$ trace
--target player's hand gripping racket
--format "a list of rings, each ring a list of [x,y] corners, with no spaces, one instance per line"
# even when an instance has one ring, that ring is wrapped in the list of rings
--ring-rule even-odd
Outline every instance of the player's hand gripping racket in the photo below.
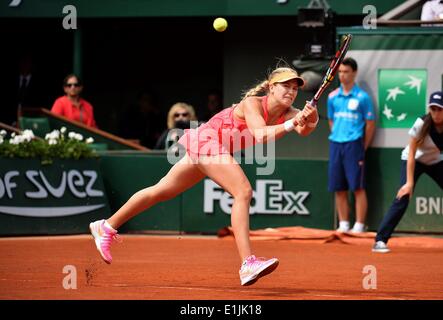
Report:
[[[341,45],[339,49],[336,53],[335,56],[331,62],[325,76],[322,81],[321,85],[314,96],[310,103],[312,106],[316,107],[320,97],[333,80],[336,74],[341,63],[345,56],[350,44],[352,38],[352,34],[345,35]]]

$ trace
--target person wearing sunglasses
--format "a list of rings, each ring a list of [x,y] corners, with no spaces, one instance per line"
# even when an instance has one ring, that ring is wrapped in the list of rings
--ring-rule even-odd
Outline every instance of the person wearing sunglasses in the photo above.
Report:
[[[159,138],[154,149],[167,150],[174,146],[178,141],[183,134],[185,129],[190,129],[190,121],[197,121],[196,115],[193,106],[183,102],[176,102],[170,109],[168,113],[167,120],[167,128],[162,134]]]
[[[402,151],[401,160],[400,188],[397,193],[388,211],[385,215],[378,229],[374,245],[372,251],[378,253],[386,253],[390,251],[387,244],[394,230],[400,221],[408,207],[411,198],[418,179],[424,173],[431,177],[440,187],[443,191],[443,91],[437,91],[432,93],[429,99],[428,108],[429,112],[424,116],[417,119],[412,127],[409,131],[410,138],[409,145]]]
[[[90,127],[98,128],[95,121],[93,108],[91,104],[80,96],[83,89],[83,85],[81,80],[76,74],[70,74],[63,80],[63,88],[65,95],[56,99],[51,110],[54,113],[75,121],[80,122]]]

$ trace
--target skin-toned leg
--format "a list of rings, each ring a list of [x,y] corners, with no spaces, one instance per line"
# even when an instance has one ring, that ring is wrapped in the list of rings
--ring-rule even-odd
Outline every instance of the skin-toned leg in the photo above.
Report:
[[[356,213],[356,221],[364,224],[365,222],[367,211],[367,205],[368,207],[367,201],[367,197],[365,189],[360,189],[355,191]]]
[[[113,215],[107,221],[114,229],[118,229],[122,225],[130,219],[143,211],[160,202],[171,199],[193,186],[204,178],[205,176],[199,168],[197,164],[192,163],[187,155],[174,165],[166,175],[155,185],[141,190],[137,192]]]
[[[251,249],[249,235],[249,212],[250,202],[252,198],[252,188],[248,180],[240,166],[231,155],[227,154],[212,156],[208,162],[204,161],[199,162],[199,166],[204,173],[216,183],[222,187],[226,191],[230,193],[234,199],[231,215],[231,222],[239,254],[242,261],[246,258],[251,255]]]
[[[336,192],[335,193],[335,199],[337,211],[338,211],[339,221],[349,221],[349,211],[348,196],[348,192],[346,191],[338,191]]]

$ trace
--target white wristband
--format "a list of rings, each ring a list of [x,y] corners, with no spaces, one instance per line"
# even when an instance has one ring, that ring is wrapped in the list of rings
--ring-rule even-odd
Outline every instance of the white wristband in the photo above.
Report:
[[[284,122],[284,128],[286,132],[289,132],[294,130],[295,126],[293,120],[294,119],[291,119]]]
[[[308,121],[307,126],[311,128],[315,128],[317,125],[319,121],[319,117],[318,117],[316,122],[315,123],[309,122]]]

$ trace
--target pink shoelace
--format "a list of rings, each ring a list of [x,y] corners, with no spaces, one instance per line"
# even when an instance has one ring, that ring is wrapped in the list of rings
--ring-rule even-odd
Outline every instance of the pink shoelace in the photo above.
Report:
[[[245,259],[246,263],[245,266],[251,267],[255,264],[264,262],[268,260],[264,257],[256,257],[255,255],[251,255]]]
[[[121,243],[122,241],[117,233],[113,233],[105,230],[104,234],[102,238],[102,245],[103,249],[109,250],[110,247],[113,241],[117,241],[117,242]]]

